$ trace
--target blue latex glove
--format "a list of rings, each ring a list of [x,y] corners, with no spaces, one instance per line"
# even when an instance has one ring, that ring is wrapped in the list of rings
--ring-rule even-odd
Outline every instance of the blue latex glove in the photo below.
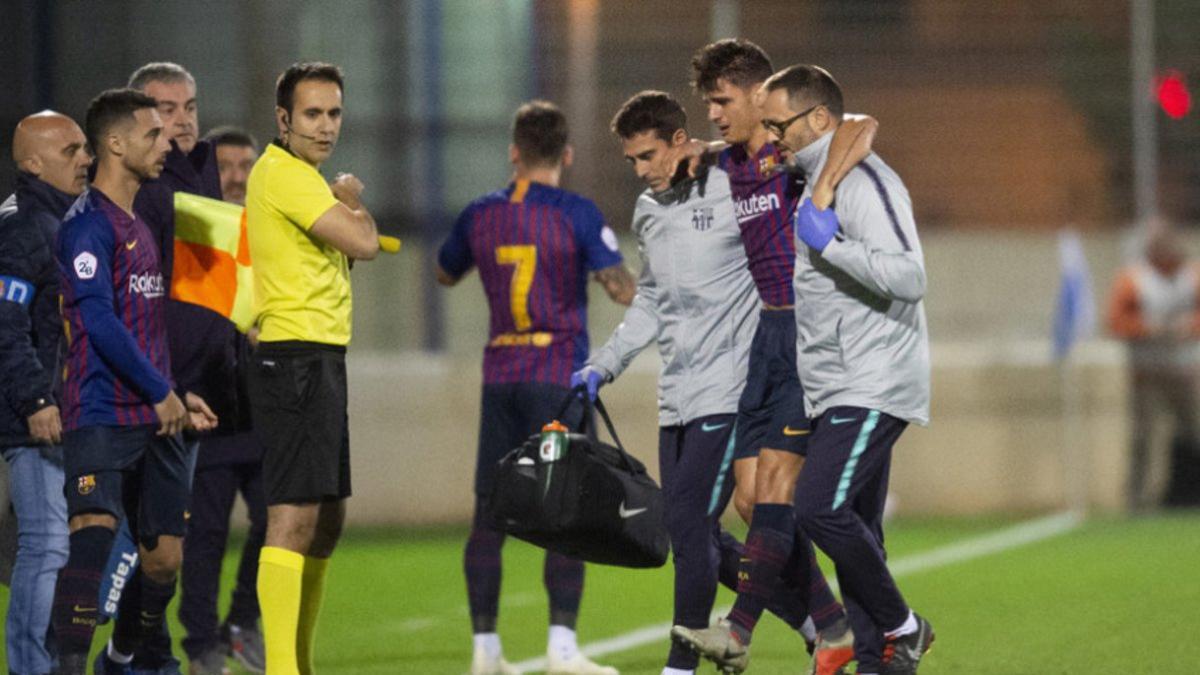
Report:
[[[600,386],[605,383],[605,378],[600,371],[590,366],[586,366],[571,375],[570,382],[570,387],[573,389],[580,386],[586,386],[587,393],[592,403],[596,400]]]
[[[820,210],[813,205],[810,199],[806,198],[797,209],[793,223],[797,236],[807,245],[819,253],[823,251],[839,230],[839,222],[833,209]]]

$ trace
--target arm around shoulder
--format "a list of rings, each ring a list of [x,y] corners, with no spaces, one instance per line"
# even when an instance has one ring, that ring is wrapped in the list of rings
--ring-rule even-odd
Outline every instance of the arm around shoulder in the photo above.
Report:
[[[826,209],[833,201],[836,189],[852,168],[871,154],[873,142],[880,123],[870,116],[848,114],[844,116],[843,122],[834,133],[827,160],[814,184],[811,200],[818,209]]]

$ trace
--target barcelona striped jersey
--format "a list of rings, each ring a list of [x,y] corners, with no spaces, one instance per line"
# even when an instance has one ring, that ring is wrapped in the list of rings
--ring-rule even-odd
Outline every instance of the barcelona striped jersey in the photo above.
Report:
[[[152,405],[165,399],[172,386],[167,338],[164,324],[165,288],[156,242],[143,220],[124,211],[93,186],[70,209],[59,232],[56,250],[61,286],[61,301],[67,347],[62,419],[66,431],[88,426],[128,426],[158,423]]]
[[[575,193],[520,179],[504,189],[483,196],[466,207],[439,252],[438,260],[442,269],[456,278],[477,267],[490,310],[489,335],[483,360],[484,384],[537,382],[568,386],[571,372],[582,367],[588,355],[586,284],[588,273],[622,263],[615,236],[593,202]]]
[[[803,193],[804,181],[796,174],[779,170],[785,162],[773,143],[766,143],[756,154],[750,155],[745,145],[734,145],[721,151],[717,165],[728,174],[735,203],[735,210],[751,273],[763,303],[778,307],[794,305],[793,275],[795,254],[791,217]]]

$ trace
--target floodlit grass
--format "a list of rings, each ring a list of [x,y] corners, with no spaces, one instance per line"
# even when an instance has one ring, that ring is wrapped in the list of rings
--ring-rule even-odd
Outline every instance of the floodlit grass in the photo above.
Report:
[[[1060,673],[1200,673],[1200,627],[1200,513],[1183,513],[1133,519],[1096,519],[1064,535],[973,560],[904,575],[897,580],[910,603],[933,622],[939,638],[920,672],[1022,675]],[[350,532],[333,560],[317,649],[317,669],[324,674],[379,673],[463,673],[469,662],[471,646],[461,562],[463,530],[371,530]],[[588,569],[578,635],[584,644],[671,620],[671,569],[635,571],[593,566]],[[515,662],[543,655],[548,611],[541,583],[541,551],[513,540],[506,547],[500,630],[508,659]],[[1005,527],[1013,521],[993,518],[901,521],[888,528],[889,549],[892,561]],[[808,664],[801,640],[776,619],[764,617],[752,647],[751,673],[798,673]],[[665,661],[667,638],[597,659],[629,673],[658,673]],[[235,570],[236,545],[224,569],[226,590]],[[731,604],[733,595],[722,590],[717,606]],[[172,635],[182,636],[172,608]],[[101,629],[95,642],[98,647],[108,629]]]

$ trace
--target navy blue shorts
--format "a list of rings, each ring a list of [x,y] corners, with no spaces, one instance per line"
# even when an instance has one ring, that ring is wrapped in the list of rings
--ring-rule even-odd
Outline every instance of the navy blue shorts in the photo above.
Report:
[[[804,455],[811,427],[805,411],[803,391],[796,364],[796,328],[794,311],[790,309],[763,310],[751,346],[746,384],[739,401],[734,459],[755,458],[763,447]]]
[[[191,464],[184,443],[179,435],[159,437],[155,425],[123,427],[90,426],[67,432],[63,438],[65,484],[64,488],[69,516],[91,513],[107,513],[119,518],[128,518],[134,536],[143,546],[152,549],[160,535],[183,537],[185,530],[185,515],[189,494]]]
[[[483,385],[475,486],[476,496],[486,496],[490,491],[498,462],[513,449],[523,444],[530,436],[540,432],[543,426],[551,421],[570,391],[567,387],[542,383],[511,383]],[[583,412],[582,403],[573,403],[560,421],[572,431],[578,431]]]

